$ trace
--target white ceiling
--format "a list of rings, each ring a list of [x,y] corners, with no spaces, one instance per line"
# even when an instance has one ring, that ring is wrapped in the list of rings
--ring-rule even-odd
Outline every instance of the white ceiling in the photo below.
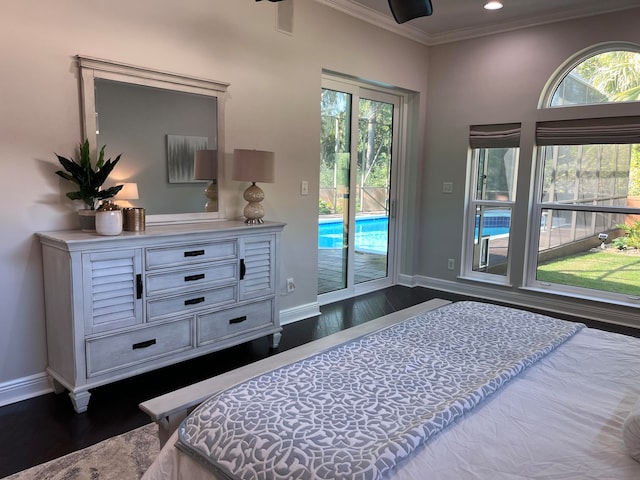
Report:
[[[428,45],[444,43],[534,25],[548,23],[632,8],[640,6],[640,0],[502,0],[504,8],[494,11],[483,10],[484,0],[432,0],[433,15],[412,20],[401,25],[396,24],[390,11],[387,0],[316,0],[346,13]]]

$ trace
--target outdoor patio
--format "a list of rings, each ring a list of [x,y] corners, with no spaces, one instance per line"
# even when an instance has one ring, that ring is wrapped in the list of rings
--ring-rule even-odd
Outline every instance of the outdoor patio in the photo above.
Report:
[[[322,248],[318,250],[318,294],[323,294],[340,289],[345,288],[345,283],[343,273],[343,255],[347,255],[342,248]],[[354,260],[355,273],[355,283],[361,283],[365,281],[382,278],[386,276],[387,264],[387,255],[371,253],[356,252]]]

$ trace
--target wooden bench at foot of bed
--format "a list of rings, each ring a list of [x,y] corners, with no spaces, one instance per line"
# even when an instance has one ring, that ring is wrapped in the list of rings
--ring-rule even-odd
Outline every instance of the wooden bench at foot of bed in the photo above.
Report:
[[[143,402],[139,406],[158,426],[160,445],[164,445],[173,432],[192,410],[213,394],[217,392],[264,373],[305,358],[334,346],[399,322],[423,312],[436,309],[452,302],[440,299],[433,299],[426,302],[392,313],[371,321],[361,324],[244,366],[228,372]]]

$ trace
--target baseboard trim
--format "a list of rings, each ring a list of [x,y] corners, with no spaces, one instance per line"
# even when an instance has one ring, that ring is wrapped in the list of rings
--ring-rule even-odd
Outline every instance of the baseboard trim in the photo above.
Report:
[[[0,406],[4,406],[48,393],[52,392],[53,390],[49,382],[48,376],[45,372],[5,382],[0,384]]]
[[[402,286],[412,287],[417,286],[416,279],[416,277],[414,276],[403,274],[398,274],[397,277],[397,283]]]
[[[280,311],[280,324],[285,325],[316,316],[320,315],[320,308],[318,302],[314,302],[302,305],[301,305],[288,309]]]
[[[518,307],[525,307],[592,320],[596,322],[609,323],[627,327],[638,328],[637,323],[629,322],[629,312],[611,305],[604,305],[597,302],[581,298],[569,299],[563,296],[546,293],[538,293],[532,290],[522,289],[515,290],[510,287],[473,283],[463,283],[450,281],[424,276],[413,276],[411,280],[411,286],[418,286],[466,296],[506,303]]]

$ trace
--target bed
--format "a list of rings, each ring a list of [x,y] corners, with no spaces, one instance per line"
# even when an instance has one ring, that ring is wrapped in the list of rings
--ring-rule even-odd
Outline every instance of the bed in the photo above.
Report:
[[[166,440],[158,458],[145,474],[144,479],[312,478],[455,479],[640,479],[640,340],[519,310],[476,302],[448,302],[435,300],[274,356],[196,387],[140,405],[154,420],[172,419],[164,425]],[[165,406],[177,398],[185,411],[176,417],[177,408]],[[208,397],[189,415],[192,403],[199,403],[204,389],[209,389]]]

